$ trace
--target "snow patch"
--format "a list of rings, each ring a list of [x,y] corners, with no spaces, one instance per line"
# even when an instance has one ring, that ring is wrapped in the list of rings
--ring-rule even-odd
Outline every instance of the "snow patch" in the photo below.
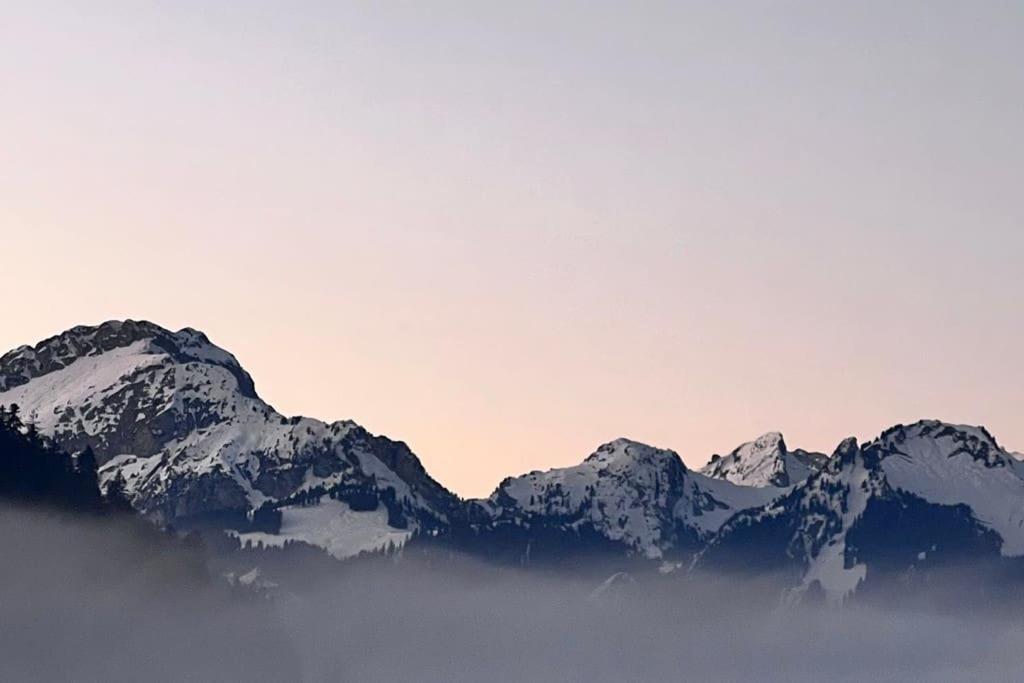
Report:
[[[354,511],[343,501],[324,499],[320,504],[308,506],[287,506],[282,508],[282,522],[279,534],[270,534],[262,532],[231,533],[241,541],[243,547],[283,547],[286,541],[302,542],[323,549],[337,559],[343,559],[367,552],[382,550],[392,544],[396,547],[402,547],[412,535],[412,531],[396,529],[387,524],[388,512],[382,505],[375,511]]]

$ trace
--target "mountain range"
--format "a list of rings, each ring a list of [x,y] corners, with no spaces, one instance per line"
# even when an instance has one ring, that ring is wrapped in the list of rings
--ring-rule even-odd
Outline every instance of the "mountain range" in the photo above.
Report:
[[[339,559],[424,541],[445,542],[492,561],[527,565],[555,560],[579,564],[589,556],[613,557],[669,575],[698,570],[780,575],[795,600],[813,594],[841,602],[870,584],[874,577],[922,575],[964,561],[984,561],[1015,572],[1024,551],[1024,461],[1002,447],[986,429],[927,420],[892,427],[867,444],[845,439],[830,455],[789,448],[781,433],[767,433],[694,471],[675,452],[620,438],[599,447],[578,465],[506,478],[487,499],[462,500],[432,478],[406,444],[370,433],[352,421],[326,423],[312,418],[283,416],[259,396],[253,380],[235,357],[192,328],[173,332],[152,323],[129,320],[77,327],[32,346],[22,346],[0,357],[0,405],[18,404],[23,419],[70,453],[91,447],[99,464],[101,489],[117,482],[137,511],[160,526],[227,533],[242,549],[309,545]]]

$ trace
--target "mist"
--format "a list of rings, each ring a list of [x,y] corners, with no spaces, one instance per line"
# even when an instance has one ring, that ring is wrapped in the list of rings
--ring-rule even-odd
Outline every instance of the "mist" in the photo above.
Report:
[[[760,580],[669,580],[631,583],[594,595],[599,582],[554,572],[503,569],[465,557],[442,562],[415,557],[337,564],[337,572],[310,574],[300,565],[272,577],[279,586],[270,596],[230,587],[210,550],[187,544],[158,542],[130,521],[69,517],[33,510],[0,507],[0,537],[4,550],[0,566],[0,680],[155,681],[203,680],[394,681],[615,681],[676,680],[757,681],[1014,679],[1024,665],[1024,632],[1014,614],[979,608],[948,612],[868,606],[782,608]]]

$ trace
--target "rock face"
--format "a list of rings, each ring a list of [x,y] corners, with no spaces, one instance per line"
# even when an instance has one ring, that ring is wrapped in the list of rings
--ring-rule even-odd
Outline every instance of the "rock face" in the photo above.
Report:
[[[32,347],[22,347],[0,357],[0,404],[18,403],[24,417],[68,451],[92,447],[100,464],[103,483],[123,476],[128,495],[137,509],[160,523],[182,523],[210,517],[244,517],[263,504],[284,504],[303,493],[328,491],[340,501],[358,495],[360,508],[368,507],[367,496],[388,508],[389,525],[409,529],[424,523],[439,524],[459,505],[455,497],[431,478],[405,444],[373,435],[352,421],[329,423],[307,418],[289,418],[278,413],[257,395],[252,379],[231,354],[212,344],[203,334],[189,328],[174,333],[151,323],[127,321],[75,328]]]
[[[787,487],[805,480],[810,474],[820,469],[828,458],[823,454],[810,452],[799,449],[791,451],[787,448],[782,433],[770,432],[752,441],[743,444],[724,457],[717,455],[701,470],[702,474],[713,478],[726,480],[739,485]]]

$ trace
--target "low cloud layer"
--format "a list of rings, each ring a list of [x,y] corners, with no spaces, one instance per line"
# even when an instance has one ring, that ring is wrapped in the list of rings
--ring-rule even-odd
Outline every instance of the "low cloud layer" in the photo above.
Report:
[[[24,681],[252,680],[347,681],[537,681],[752,680],[763,681],[878,680],[1009,680],[1024,667],[1024,631],[1014,618],[991,613],[945,614],[864,607],[779,609],[756,583],[732,581],[626,586],[597,600],[590,597],[596,582],[554,574],[499,571],[470,561],[369,563],[345,569],[334,579],[292,577],[290,589],[272,601],[243,597],[203,578],[203,555],[183,548],[172,551],[129,524],[63,518],[36,512],[4,508],[0,510],[0,541],[4,550],[0,566],[0,679]]]

